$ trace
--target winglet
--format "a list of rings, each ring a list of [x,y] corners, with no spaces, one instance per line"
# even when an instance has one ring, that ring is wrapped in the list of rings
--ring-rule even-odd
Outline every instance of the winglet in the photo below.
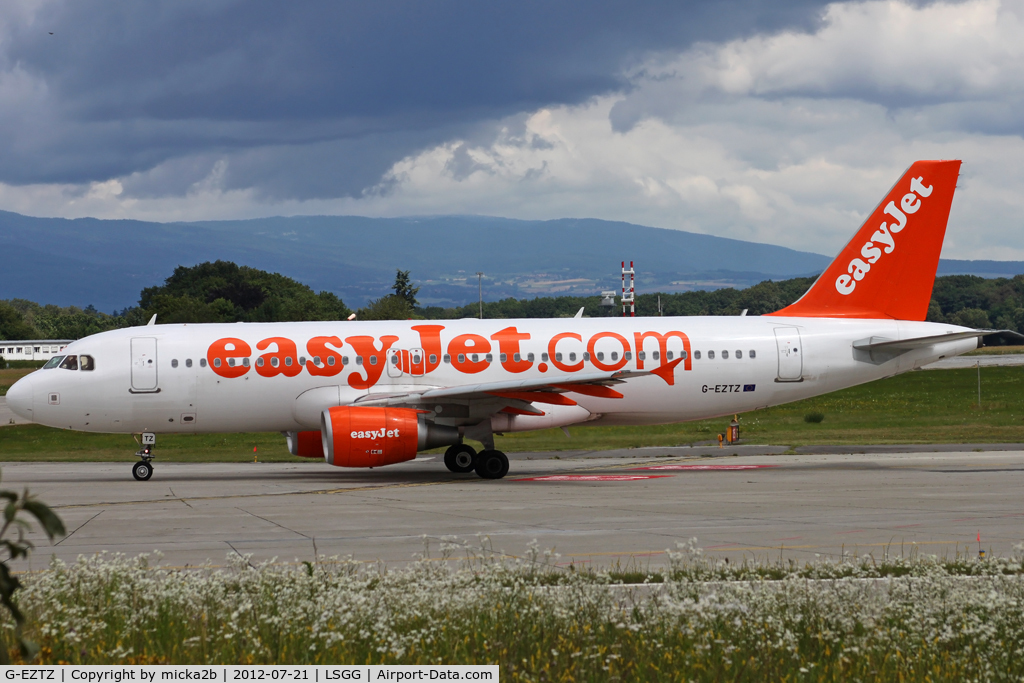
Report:
[[[685,359],[681,357],[651,371],[651,373],[660,377],[670,386],[674,385],[674,368]]]
[[[904,174],[875,209],[853,238],[807,292],[796,302],[770,316],[888,319],[924,321],[927,313],[961,162],[955,161],[916,161]]]

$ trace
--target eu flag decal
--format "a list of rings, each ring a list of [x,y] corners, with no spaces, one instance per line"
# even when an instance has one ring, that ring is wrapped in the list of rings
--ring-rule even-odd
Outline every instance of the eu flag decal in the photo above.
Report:
[[[751,392],[755,391],[755,386],[757,385],[751,384],[746,384],[744,385],[743,386],[743,391],[746,392]]]

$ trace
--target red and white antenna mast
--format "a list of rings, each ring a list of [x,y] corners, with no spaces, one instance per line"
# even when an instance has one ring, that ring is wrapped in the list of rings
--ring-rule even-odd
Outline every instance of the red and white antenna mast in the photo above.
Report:
[[[628,317],[635,317],[635,300],[634,277],[634,268],[632,260],[627,271],[625,261],[621,262],[622,268],[622,292],[621,301],[623,309],[623,317],[627,317],[627,303],[629,310]],[[629,277],[629,287],[627,294],[626,281],[627,274]]]

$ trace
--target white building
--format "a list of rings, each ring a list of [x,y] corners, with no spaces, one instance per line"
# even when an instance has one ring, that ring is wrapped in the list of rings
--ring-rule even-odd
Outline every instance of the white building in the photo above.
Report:
[[[66,340],[0,340],[0,359],[9,361],[20,360],[26,360],[45,361],[57,354],[73,341]]]

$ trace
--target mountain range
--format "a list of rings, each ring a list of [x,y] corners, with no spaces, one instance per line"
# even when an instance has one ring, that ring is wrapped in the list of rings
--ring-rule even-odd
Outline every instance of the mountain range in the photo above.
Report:
[[[0,299],[22,298],[44,303],[96,307],[107,312],[136,304],[142,288],[162,283],[176,266],[220,259],[284,274],[319,290],[333,291],[353,308],[389,292],[397,269],[410,270],[422,305],[454,306],[478,299],[477,271],[483,272],[483,297],[488,300],[563,294],[588,295],[621,288],[620,262],[635,262],[637,292],[744,287],[766,280],[818,274],[832,258],[772,245],[597,219],[522,220],[476,216],[373,218],[350,216],[300,216],[241,220],[164,223],[129,220],[38,218],[0,211]],[[1024,262],[942,260],[938,273],[1009,277],[1024,272]]]

